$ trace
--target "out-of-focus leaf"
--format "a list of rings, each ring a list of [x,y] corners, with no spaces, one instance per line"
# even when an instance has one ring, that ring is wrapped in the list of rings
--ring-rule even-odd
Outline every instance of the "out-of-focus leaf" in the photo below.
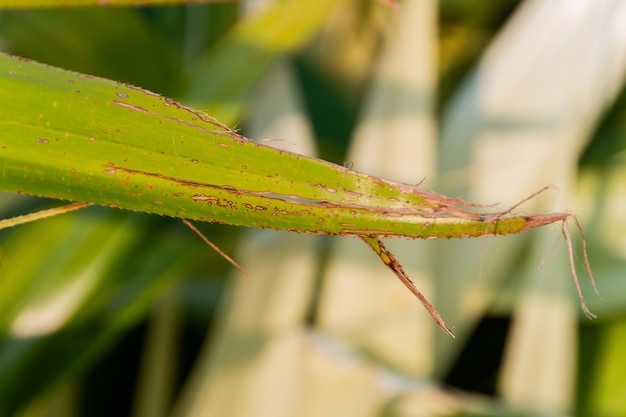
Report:
[[[80,9],[57,9],[18,11],[3,11],[0,32],[4,39],[3,49],[17,55],[80,72],[130,83],[171,96],[179,93],[183,80],[181,76],[181,59],[163,34],[159,33],[150,25],[145,16],[132,9],[126,8]]]
[[[626,362],[623,353],[626,342],[626,322],[623,315],[604,321],[599,325],[587,326],[581,330],[581,352],[585,355],[581,360],[581,375],[578,396],[578,401],[580,409],[578,415],[582,417],[614,417],[626,414],[626,403],[622,400],[626,394]]]
[[[124,215],[128,219],[119,224],[120,212],[104,213],[102,209],[88,210],[23,226],[3,244],[4,254],[2,276],[0,283],[0,371],[0,415],[11,415],[37,394],[45,391],[62,379],[82,371],[125,331],[143,317],[156,300],[160,299],[184,275],[184,271],[193,266],[192,257],[202,245],[190,247],[175,240],[145,236],[145,222],[150,218]],[[140,247],[150,242],[150,251],[143,252]],[[34,258],[26,257],[31,252]]]
[[[202,108],[227,125],[235,124],[244,109],[245,101],[260,78],[277,58],[294,52],[318,32],[331,11],[341,3],[354,0],[317,0],[315,1],[275,1],[263,6],[261,11],[252,13],[237,24],[228,35],[210,50],[206,57],[199,62],[192,71],[189,91],[183,97],[184,102],[196,108]]]

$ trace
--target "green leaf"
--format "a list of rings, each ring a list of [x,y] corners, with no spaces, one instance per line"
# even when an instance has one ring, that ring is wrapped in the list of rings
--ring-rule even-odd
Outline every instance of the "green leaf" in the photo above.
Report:
[[[520,232],[530,227],[527,216],[489,221],[456,207],[464,202],[420,191],[416,187],[375,178],[323,161],[263,146],[247,140],[209,116],[142,89],[94,77],[64,71],[14,57],[0,56],[1,127],[0,156],[4,159],[1,190],[97,204],[164,215],[237,225],[327,234],[426,237],[459,237]]]

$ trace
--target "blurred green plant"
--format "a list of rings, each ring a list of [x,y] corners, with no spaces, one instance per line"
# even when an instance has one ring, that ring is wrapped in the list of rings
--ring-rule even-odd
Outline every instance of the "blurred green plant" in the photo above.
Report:
[[[55,409],[63,415],[95,414],[95,408],[87,404],[88,388],[80,386],[86,372],[102,361],[152,310],[167,310],[166,296],[182,299],[183,309],[214,312],[215,304],[210,302],[223,272],[213,272],[214,279],[190,291],[198,282],[193,276],[206,276],[202,252],[207,251],[194,236],[186,237],[182,228],[171,221],[93,207],[77,213],[3,231],[3,276],[0,286],[3,337],[0,352],[0,415],[35,415]],[[324,63],[326,72],[348,58],[358,43],[344,44],[338,55],[329,54],[330,44],[337,43],[337,27],[375,28],[380,15],[393,16],[394,12],[374,2],[287,2],[237,21],[235,4],[169,9],[78,9],[7,11],[0,16],[0,33],[7,51],[57,66],[135,84],[203,109],[229,125],[258,110],[248,105],[249,98],[269,68],[279,59],[300,50],[317,33],[316,45],[298,59],[302,73],[312,71],[311,62],[316,58]],[[595,266],[596,274],[602,277],[601,289],[606,302],[592,304],[607,325],[585,326],[594,334],[607,334],[605,343],[591,346],[583,337],[582,369],[594,369],[580,374],[579,410],[588,415],[620,415],[619,405],[611,402],[610,392],[618,392],[623,381],[610,375],[608,363],[597,368],[587,363],[620,346],[619,324],[623,294],[619,272],[624,259],[616,254],[620,238],[614,229],[611,250],[603,250],[603,229],[620,224],[618,213],[608,209],[610,216],[590,227],[590,252],[596,261],[599,252],[615,254],[611,262]],[[145,359],[151,377],[142,378],[137,392],[159,380],[166,386],[145,388],[143,407],[136,404],[135,415],[166,415],[176,398],[176,415],[192,415],[193,407],[183,405],[193,389],[192,377],[186,384],[185,393],[177,399],[181,384],[173,377],[159,378],[158,369],[170,366],[174,353],[169,352],[160,360]],[[422,406],[430,399],[449,405],[448,414],[464,415],[478,409],[484,415],[521,415],[517,409],[500,409],[494,403],[443,395],[436,390],[426,393],[412,385],[405,391],[397,391],[381,413],[398,415],[414,401]],[[195,157],[187,155],[186,136],[177,147],[164,135],[151,135],[148,129],[137,129],[137,145],[149,153],[157,139],[170,156],[205,160],[201,143],[192,144]],[[443,379],[457,356],[445,343],[435,354],[424,349],[414,353],[428,362],[437,363],[438,370],[417,373],[434,381]],[[593,170],[583,176],[582,202],[589,202],[602,183],[614,191],[605,191],[601,200],[612,208],[611,196],[619,195],[620,182],[601,182]],[[457,282],[452,289],[439,282],[436,303],[448,310],[458,303],[473,303],[473,298],[454,295],[464,287]],[[3,217],[34,211],[39,203],[12,195],[2,195]],[[519,267],[520,245],[504,256],[485,245],[486,263],[500,263],[509,271]],[[337,337],[380,361],[373,360],[388,373],[403,366],[385,367],[385,359],[376,348],[362,343],[348,333]],[[251,357],[235,355],[243,339],[255,335],[235,332],[234,344],[224,345],[234,356],[224,356],[238,369],[244,369]],[[206,372],[199,360],[194,369],[195,385],[202,386],[201,379],[214,377],[223,388],[237,373]],[[510,285],[492,287],[499,292],[494,309],[509,312],[513,304],[509,295],[521,293]],[[102,114],[112,110],[110,124],[125,120],[128,127],[144,113],[110,106]],[[207,226],[211,239],[230,249],[234,243],[232,233],[216,233],[220,226]],[[59,162],[60,157],[51,158],[42,142],[32,141],[38,161]],[[461,333],[459,349],[467,343],[472,324],[453,318]],[[471,40],[481,43],[491,34],[476,34],[462,23],[457,26],[456,40],[465,29]],[[445,249],[456,262],[440,260],[440,268],[456,265],[470,271],[457,252]],[[20,97],[3,95],[2,115],[20,110],[10,107]],[[490,300],[483,295],[475,298],[486,300],[481,309],[464,317],[478,320],[486,313]],[[600,207],[583,203],[583,216],[593,222]],[[32,164],[27,177],[13,176],[25,186],[37,186]],[[357,368],[364,373],[355,381],[366,381],[373,362],[363,361]],[[159,347],[158,337],[149,336],[146,358]],[[445,26],[445,10],[462,8],[462,2],[444,2],[442,21]],[[88,192],[95,198],[84,201],[103,197],[102,183]],[[359,182],[372,180],[342,169],[338,170]],[[517,199],[530,192],[524,187],[512,187]],[[319,323],[328,334],[335,334],[326,317]],[[266,346],[281,346],[281,338],[272,339],[270,330]],[[313,359],[324,362],[329,358],[314,348]],[[59,185],[55,193],[68,191],[59,170]],[[280,303],[286,303],[279,286],[272,295]],[[352,21],[361,23],[346,26],[346,17],[356,12],[359,17]],[[500,392],[509,400],[516,396],[510,386]],[[148,207],[128,206],[148,211],[160,211],[161,204]],[[163,327],[170,330],[170,344],[177,325],[175,321]],[[250,143],[250,163],[262,166],[262,160],[256,160]],[[343,68],[362,68],[367,61],[358,61]],[[160,170],[175,169],[165,157]],[[150,106],[163,100],[144,101],[130,104]],[[93,385],[106,399],[109,388]],[[461,250],[478,260],[480,251]],[[537,250],[543,257],[548,247],[540,243]],[[77,117],[67,123],[84,129]],[[562,387],[553,387],[554,393],[569,389],[566,381]],[[289,166],[276,163],[271,167],[288,171]],[[493,13],[494,6],[482,6],[485,14]],[[164,179],[146,177],[145,190],[151,182]],[[294,366],[284,356],[279,358],[284,366]],[[117,411],[128,413],[129,406],[123,403]],[[485,273],[485,285],[491,285],[490,271]],[[157,392],[168,393],[159,405]],[[453,146],[444,133],[443,147]],[[37,194],[52,195],[49,189],[42,188]],[[210,333],[216,345],[221,333]],[[532,190],[546,185],[534,183],[527,186]],[[526,405],[536,410],[542,407],[529,401]],[[576,350],[567,336],[563,344]],[[74,111],[90,108],[82,102]],[[246,393],[237,388],[242,404]],[[103,150],[101,157],[110,158],[112,153]],[[137,175],[126,174],[127,179],[139,180]],[[296,328],[301,329],[305,319],[299,319]],[[430,415],[440,415],[442,410],[433,409]],[[200,301],[190,294],[208,296]],[[607,388],[600,390],[583,389],[590,386]],[[125,86],[119,86],[121,94],[128,94]],[[192,170],[195,165],[190,159],[185,161]],[[359,97],[352,89],[346,96]],[[280,252],[267,257],[281,259]],[[533,271],[538,262],[528,261]],[[330,378],[325,379],[328,387],[334,386]],[[307,176],[310,172],[304,169],[298,175]],[[314,118],[319,109],[309,109]],[[617,170],[608,178],[619,178]],[[42,119],[40,127],[50,129]],[[467,275],[456,272],[441,275]],[[107,414],[120,414],[111,408]],[[370,309],[382,308],[368,303]],[[375,57],[376,47],[369,52]],[[236,308],[231,314],[238,317]]]

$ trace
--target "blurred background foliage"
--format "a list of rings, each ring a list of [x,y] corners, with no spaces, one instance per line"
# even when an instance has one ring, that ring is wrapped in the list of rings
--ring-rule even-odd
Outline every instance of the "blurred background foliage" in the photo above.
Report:
[[[621,353],[626,342],[625,205],[626,93],[622,83],[626,36],[615,20],[626,15],[619,1],[552,1],[552,31],[568,32],[564,20],[590,8],[604,10],[583,28],[596,35],[590,48],[599,53],[590,57],[583,41],[578,59],[542,77],[528,68],[542,63],[524,61],[523,44],[506,43],[514,28],[529,36],[547,29],[522,22],[547,3],[542,1],[418,0],[398,3],[369,0],[287,0],[274,3],[234,2],[154,7],[89,7],[0,11],[0,50],[60,67],[134,84],[198,107],[271,146],[294,146],[298,153],[316,153],[323,159],[371,172],[349,140],[406,98],[407,86],[376,95],[379,69],[417,65],[402,71],[426,74],[416,82],[424,94],[415,112],[425,137],[431,137],[440,154],[422,143],[423,156],[404,150],[420,169],[394,178],[425,185],[486,203],[511,204],[547,184],[564,196],[527,210],[570,210],[581,215],[586,230],[591,260],[603,299],[594,299],[588,284],[583,289],[599,319],[591,323],[579,315],[565,258],[554,253],[555,229],[537,237],[492,243],[410,242],[396,248],[401,261],[433,263],[426,272],[418,270],[416,279],[460,336],[456,341],[443,337],[417,305],[383,268],[374,270],[375,280],[389,282],[394,290],[375,290],[337,283],[332,274],[368,281],[359,271],[339,268],[335,257],[344,252],[353,260],[370,255],[336,247],[336,238],[267,232],[256,234],[221,225],[201,224],[202,232],[251,271],[253,277],[243,278],[178,220],[95,207],[0,232],[0,416],[218,416],[304,415],[431,416],[545,415],[620,416],[626,414],[626,360]],[[577,81],[574,68],[590,62],[605,65],[615,61],[587,92],[577,92],[570,105],[578,109],[561,121],[576,140],[560,140],[545,154],[524,131],[533,166],[515,146],[491,143],[484,151],[472,150],[483,124],[473,114],[487,95],[465,101],[492,79],[516,85],[517,93],[541,82],[518,75],[519,68],[557,88],[568,88],[553,80]],[[499,148],[508,157],[501,163],[522,166],[514,180],[490,164],[485,174],[468,174],[457,160]],[[426,31],[417,47],[387,53],[397,21],[415,7],[422,16],[414,25]],[[53,206],[58,203],[25,196],[1,194],[0,215],[5,218]],[[297,117],[296,131],[271,129],[280,116]],[[534,97],[541,116],[551,121],[548,95]],[[542,167],[563,165],[568,177],[541,175]],[[530,306],[535,291],[549,298],[547,310]],[[503,117],[494,131],[519,130],[515,120]],[[483,175],[505,181],[498,187],[471,183]],[[511,70],[479,72],[504,59]],[[535,277],[566,283],[547,288],[532,282]],[[384,147],[394,130],[375,139]],[[536,267],[547,254],[549,258],[539,274]],[[391,172],[374,166],[372,174]],[[346,313],[341,304],[358,306]],[[408,164],[392,158],[387,165]],[[417,52],[417,60],[401,59]],[[380,151],[369,158],[385,158]]]

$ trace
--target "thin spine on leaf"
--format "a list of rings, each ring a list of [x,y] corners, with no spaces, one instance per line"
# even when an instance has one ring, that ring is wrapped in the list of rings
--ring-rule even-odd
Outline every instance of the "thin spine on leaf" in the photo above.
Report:
[[[77,202],[62,206],[44,210],[10,218],[0,220],[0,230],[42,219],[73,211],[78,210],[91,205],[91,203]]]
[[[562,224],[562,232],[566,241],[568,252],[570,267],[573,276],[581,307],[588,318],[593,319],[598,317],[590,311],[585,302],[576,271],[574,260],[574,253],[567,217]],[[584,256],[590,278],[595,291],[597,294],[597,289],[595,285],[595,281],[589,265],[586,250],[586,243],[583,244],[583,248]],[[584,237],[582,234],[582,227],[580,231],[584,242]],[[579,227],[580,227],[578,220],[576,220]]]
[[[583,230],[582,226],[577,216],[572,216],[575,221],[581,237],[585,266],[588,273],[595,293],[599,296],[599,292],[596,286],[594,275],[593,275],[589,261],[587,251],[587,245],[585,236]]]
[[[583,255],[585,266],[595,293],[599,294],[591,268],[588,257],[586,240],[584,234],[582,226],[577,216],[567,213],[554,213],[546,215],[529,216],[529,227],[524,228],[522,231],[528,230],[548,224],[561,221],[561,230],[567,246],[570,267],[581,307],[586,316],[591,319],[597,319],[596,315],[590,311],[585,301],[577,274],[574,259],[574,253],[568,219],[573,217],[581,237]],[[552,187],[546,186],[534,193],[502,212],[498,213],[496,217],[505,216],[524,203],[535,197],[539,194]],[[535,222],[541,217],[543,217],[544,222]]]
[[[237,269],[245,275],[250,277],[250,273],[242,267],[240,265],[224,252],[216,245],[207,238],[200,230],[195,227],[192,223],[185,219],[181,219],[184,224],[188,227],[195,233],[208,245],[216,252],[230,263]]]
[[[456,337],[453,331],[448,326],[438,312],[421,292],[417,288],[401,265],[389,250],[384,245],[379,239],[373,236],[359,236],[376,254],[387,267],[391,269],[400,280],[419,300],[423,305],[434,320],[443,331],[454,338]]]

